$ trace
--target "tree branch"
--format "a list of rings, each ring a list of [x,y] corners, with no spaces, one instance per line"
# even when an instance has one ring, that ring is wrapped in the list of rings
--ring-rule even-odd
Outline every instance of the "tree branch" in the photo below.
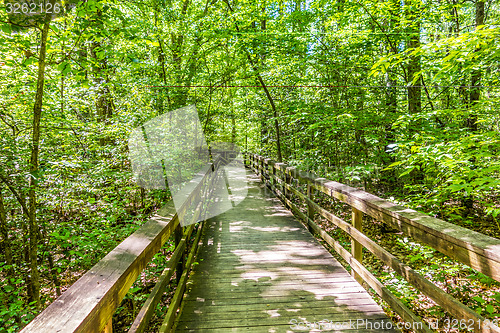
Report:
[[[25,200],[21,197],[19,193],[10,182],[8,178],[4,175],[0,173],[0,180],[6,185],[16,198],[20,205],[21,205],[23,212],[29,220],[29,216],[30,217],[28,208],[27,208]]]

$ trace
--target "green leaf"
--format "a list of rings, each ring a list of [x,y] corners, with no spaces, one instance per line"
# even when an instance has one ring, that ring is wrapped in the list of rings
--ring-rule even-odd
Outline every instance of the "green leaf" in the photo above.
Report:
[[[495,307],[491,306],[493,305],[488,304],[485,308],[485,309],[488,313],[493,314],[495,311]]]
[[[476,301],[481,304],[487,303],[485,302],[487,301],[482,298],[478,296],[475,296],[471,298]]]
[[[11,34],[12,32],[12,28],[10,24],[5,23],[1,25],[1,27],[2,31],[6,33],[7,34]]]

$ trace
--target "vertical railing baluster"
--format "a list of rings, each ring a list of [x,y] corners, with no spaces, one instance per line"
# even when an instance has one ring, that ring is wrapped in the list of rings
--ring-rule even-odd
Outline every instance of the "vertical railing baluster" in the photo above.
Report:
[[[358,231],[362,232],[363,212],[353,207],[352,208],[352,223],[353,227],[357,229]],[[351,251],[352,255],[358,262],[362,263],[362,249],[363,249],[362,245],[353,238],[351,238]],[[356,273],[352,270],[352,276],[361,284],[363,283],[363,279]]]
[[[271,169],[272,177],[271,175],[272,183],[273,190],[276,191],[278,190],[277,186],[276,175],[277,177],[275,162],[272,162]]]
[[[262,158],[261,161],[261,169],[263,180],[263,182],[266,186],[266,178],[265,176],[266,172],[266,168],[264,160],[264,158]]]
[[[307,216],[313,223],[314,221],[314,212],[315,214],[314,208],[311,203],[307,202]],[[311,183],[308,182],[307,185],[307,197],[312,201],[313,201],[314,193],[314,189],[311,184]],[[308,228],[311,233],[313,233],[313,230],[309,223],[309,221],[307,221]]]
[[[179,282],[184,268],[185,257],[184,253],[181,259],[177,265],[176,270],[176,277],[177,283]],[[176,228],[174,232],[175,246],[176,249],[182,238],[183,233],[181,225],[179,220],[179,223]]]

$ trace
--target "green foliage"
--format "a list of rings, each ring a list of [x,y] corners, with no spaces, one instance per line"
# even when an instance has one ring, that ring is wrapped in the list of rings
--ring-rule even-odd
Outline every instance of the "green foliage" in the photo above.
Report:
[[[336,2],[327,0],[251,2],[150,0],[122,2],[110,0],[88,0],[51,21],[47,54],[41,132],[40,169],[30,176],[29,161],[40,44],[40,27],[15,27],[8,23],[9,15],[0,10],[0,175],[7,181],[1,181],[14,264],[7,266],[4,253],[0,257],[1,303],[0,322],[11,331],[16,331],[36,315],[27,288],[30,270],[25,253],[28,242],[28,224],[21,201],[28,195],[28,178],[37,178],[37,220],[40,229],[39,260],[44,303],[56,298],[57,282],[65,288],[134,230],[170,196],[167,190],[143,191],[134,184],[127,155],[127,140],[130,130],[156,116],[188,104],[196,103],[207,141],[234,141],[243,149],[276,158],[278,130],[285,162],[329,178],[358,186],[454,222],[499,237],[499,106],[500,8],[496,2],[488,1],[485,25],[475,28],[475,4],[451,2],[383,1]],[[408,253],[411,265],[442,265],[429,250],[403,241],[396,245]],[[431,275],[442,284],[458,273],[452,268],[434,268]],[[418,112],[410,113],[410,87],[420,86]],[[480,99],[472,101],[472,77],[480,74]],[[137,288],[123,307],[124,314],[143,297]],[[395,282],[393,290],[409,296],[407,303],[416,301],[410,289]],[[478,311],[495,316],[493,309],[474,298]],[[410,44],[415,34],[419,34],[418,44]],[[475,282],[494,285],[478,277]],[[276,106],[276,115],[271,109],[270,98]],[[417,58],[420,68],[412,68]]]

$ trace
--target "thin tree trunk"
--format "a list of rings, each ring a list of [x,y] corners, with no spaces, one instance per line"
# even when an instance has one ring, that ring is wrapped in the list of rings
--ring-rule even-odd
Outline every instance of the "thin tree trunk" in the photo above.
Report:
[[[159,45],[158,50],[158,61],[160,66],[159,77],[161,83],[165,86],[168,84],[167,83],[166,79],[165,60],[165,55],[162,44],[162,39],[158,38]],[[159,115],[163,114],[164,112],[164,106],[163,89],[159,89],[158,92],[159,95],[158,100],[157,110]],[[165,87],[166,93],[167,95],[168,107],[170,110],[170,100],[168,95],[168,91]]]
[[[33,111],[33,122],[32,145],[30,164],[30,172],[28,198],[29,204],[29,250],[30,282],[33,299],[36,303],[38,309],[41,307],[39,291],[40,289],[40,283],[37,259],[38,255],[38,249],[39,233],[36,215],[36,191],[38,178],[39,166],[40,134],[40,126],[42,110],[46,61],[47,37],[48,37],[50,22],[47,17],[42,29],[38,69],[37,86]]]
[[[13,260],[11,242],[10,243],[9,231],[7,223],[7,216],[3,198],[2,188],[0,185],[0,240],[2,245],[5,261],[7,265],[6,274],[6,281],[11,287],[15,288],[15,283],[12,281],[15,280],[15,272],[13,264],[14,264]],[[17,323],[20,324],[21,322],[21,317],[17,312],[14,316]]]
[[[481,88],[480,89],[481,77],[481,70],[475,70],[472,74],[471,79],[471,83],[470,100],[469,107],[474,107],[478,102],[480,98],[480,94]],[[475,7],[475,23],[476,29],[480,26],[484,25],[485,13],[485,4],[484,0],[476,0]],[[478,130],[477,121],[477,115],[472,111],[469,116],[467,120],[467,126],[471,131],[475,132]],[[477,53],[480,50],[476,50]]]
[[[96,108],[98,120],[102,123],[107,124],[113,113],[113,105],[114,105],[109,87],[108,66],[106,59],[100,59],[98,54],[102,49],[102,45],[100,41],[96,41],[92,41],[90,50],[96,64],[93,68],[94,82],[97,85]],[[104,25],[102,21],[102,11],[98,10],[97,14],[98,24],[101,29],[104,29]],[[99,145],[104,146],[110,139],[106,137],[101,137],[99,140]]]
[[[163,40],[159,36],[157,37],[158,43],[158,61],[160,68],[159,75],[159,79],[161,83],[165,86],[167,85],[167,80],[166,82],[167,77],[165,67],[165,58],[166,54],[163,45]],[[159,115],[164,113],[164,90],[159,88],[158,92],[159,96],[158,97],[157,110]],[[156,5],[155,10],[155,23],[156,29],[159,29],[158,24],[158,12],[162,9]],[[168,90],[164,86],[166,93],[168,105],[169,110],[171,102],[169,97]]]
[[[236,143],[236,117],[234,107],[234,103],[232,90],[229,91],[229,95],[231,106],[231,143]]]
[[[420,56],[414,55],[410,56],[407,73],[408,89],[408,109],[410,114],[416,114],[421,112],[421,79],[416,79],[417,73],[421,71],[421,67]],[[411,26],[409,30],[410,36],[407,45],[407,49],[414,49],[420,47],[420,29],[421,25],[419,15],[420,15],[416,0],[408,0],[408,4],[405,4],[406,8],[407,18],[410,22]]]
[[[252,59],[248,51],[244,49],[247,58],[252,68],[255,73],[260,84],[264,90],[273,111],[274,119],[274,123],[276,134],[276,138],[277,154],[278,162],[282,162],[282,158],[280,138],[280,128],[279,126],[277,110],[273,99],[256,65]],[[234,12],[228,0],[225,1],[228,7],[231,12]],[[236,30],[240,32],[238,24],[234,22]]]
[[[6,214],[3,198],[2,188],[0,186],[0,235],[6,264],[8,265],[7,273],[7,277],[10,284],[10,279],[14,274],[13,266],[12,250],[8,230]]]

